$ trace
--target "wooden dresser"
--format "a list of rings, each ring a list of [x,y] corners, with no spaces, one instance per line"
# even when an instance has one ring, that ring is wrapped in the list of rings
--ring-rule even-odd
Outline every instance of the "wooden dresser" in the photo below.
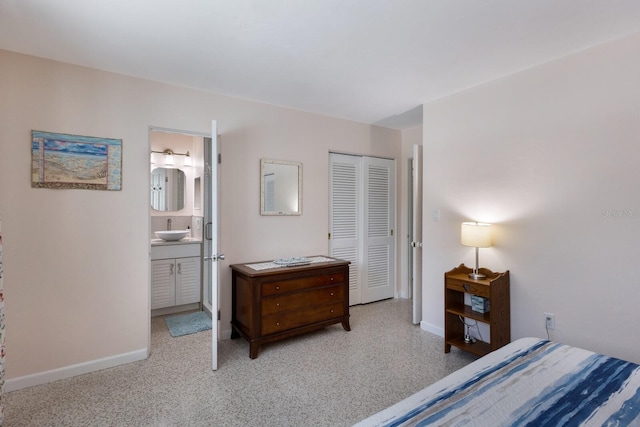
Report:
[[[251,267],[254,263],[231,265],[232,273],[232,339],[242,336],[251,344],[249,354],[252,359],[257,357],[259,349],[262,345],[321,328],[332,324],[341,323],[344,329],[349,331],[349,262],[337,259],[325,262],[316,262],[302,266],[282,267],[257,270]]]

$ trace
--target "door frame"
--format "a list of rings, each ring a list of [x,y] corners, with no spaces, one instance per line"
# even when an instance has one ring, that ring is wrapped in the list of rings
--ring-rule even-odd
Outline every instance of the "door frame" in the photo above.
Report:
[[[411,160],[411,188],[412,192],[409,196],[411,201],[412,210],[411,215],[412,224],[411,225],[410,251],[409,258],[411,259],[410,284],[412,299],[412,324],[419,324],[422,320],[422,277],[423,253],[422,249],[423,245],[423,227],[422,225],[423,213],[422,203],[423,199],[422,191],[423,185],[422,181],[423,177],[423,146],[414,143],[413,148],[413,156]]]
[[[407,299],[413,299],[413,293],[412,279],[413,269],[413,248],[412,244],[413,236],[413,157],[407,158],[407,183],[406,192],[407,200],[406,207],[407,211],[406,216],[407,225],[406,244],[407,251],[406,262],[407,273],[406,292]],[[401,292],[405,291],[404,284]]]
[[[192,136],[203,138],[203,154],[204,152],[204,138],[211,138],[213,142],[212,132],[202,132],[171,128],[152,126],[148,126],[148,132],[147,151],[151,154],[151,132],[161,132]],[[217,318],[217,310],[211,313],[212,325],[212,369],[217,369],[217,340],[220,334],[219,327],[219,321]],[[147,261],[148,265],[148,302],[151,298],[151,243],[148,238],[149,252]],[[148,328],[148,343],[147,348],[148,356],[151,350],[151,316],[149,309]],[[204,311],[205,306],[203,300],[205,296],[203,291],[206,284],[204,275],[202,273],[201,288],[201,307]],[[212,288],[212,294],[216,296],[213,300],[218,304],[217,297],[219,290],[219,276],[215,281],[215,292]],[[148,180],[147,189],[150,189],[151,179],[151,174],[146,175]],[[215,233],[216,239],[219,234],[218,225],[216,221],[215,228]],[[149,219],[148,231],[147,236],[151,236],[151,222]],[[204,220],[203,223],[203,242],[202,259],[204,256]],[[151,218],[151,207],[149,203],[148,210],[148,218]],[[212,131],[217,124],[215,120],[212,120]],[[204,274],[204,265],[205,260],[203,259],[201,269]],[[204,213],[207,206],[203,206],[203,218],[205,217]],[[215,218],[219,217],[216,212]],[[217,141],[214,145],[217,148]],[[147,164],[149,166],[149,159]]]

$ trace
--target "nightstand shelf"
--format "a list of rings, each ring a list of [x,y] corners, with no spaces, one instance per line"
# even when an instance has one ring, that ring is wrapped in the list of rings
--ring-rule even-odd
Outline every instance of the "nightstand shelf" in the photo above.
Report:
[[[484,313],[480,313],[472,310],[472,306],[466,305],[453,303],[447,307],[447,312],[461,316],[465,318],[472,319],[484,323],[491,323],[491,312]]]
[[[510,342],[510,308],[509,271],[502,273],[496,273],[486,269],[480,269],[480,273],[485,274],[487,278],[479,280],[469,279],[468,274],[473,271],[463,264],[444,274],[445,296],[445,353],[450,353],[451,345],[477,355],[482,356],[505,345]],[[490,332],[490,342],[485,342],[478,340],[471,344],[464,342],[465,328],[464,323],[460,320],[462,316],[467,322],[474,321],[488,325]],[[465,303],[465,294],[480,296],[489,300],[489,311],[484,313],[473,310],[471,306]]]
[[[483,356],[487,354],[492,351],[490,344],[479,340],[475,341],[473,344],[465,343],[462,337],[457,337],[449,340],[449,347],[454,346],[463,350],[469,352],[478,356]]]

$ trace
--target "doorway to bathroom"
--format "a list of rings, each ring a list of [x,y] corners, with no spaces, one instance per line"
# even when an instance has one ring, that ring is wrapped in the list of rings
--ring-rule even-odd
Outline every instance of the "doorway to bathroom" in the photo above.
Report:
[[[151,269],[150,282],[151,308],[150,319],[177,313],[203,311],[211,318],[212,338],[212,369],[217,369],[217,342],[219,334],[218,315],[218,279],[217,260],[224,258],[218,252],[218,166],[218,138],[212,139],[210,135],[217,135],[217,124],[213,120],[211,134],[154,127],[149,128],[150,166],[150,239]]]

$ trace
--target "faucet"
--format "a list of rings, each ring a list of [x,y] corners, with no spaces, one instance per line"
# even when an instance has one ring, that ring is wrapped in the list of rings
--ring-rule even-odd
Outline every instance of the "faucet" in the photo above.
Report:
[[[172,221],[170,217],[167,221],[167,230],[171,230],[172,228]]]

